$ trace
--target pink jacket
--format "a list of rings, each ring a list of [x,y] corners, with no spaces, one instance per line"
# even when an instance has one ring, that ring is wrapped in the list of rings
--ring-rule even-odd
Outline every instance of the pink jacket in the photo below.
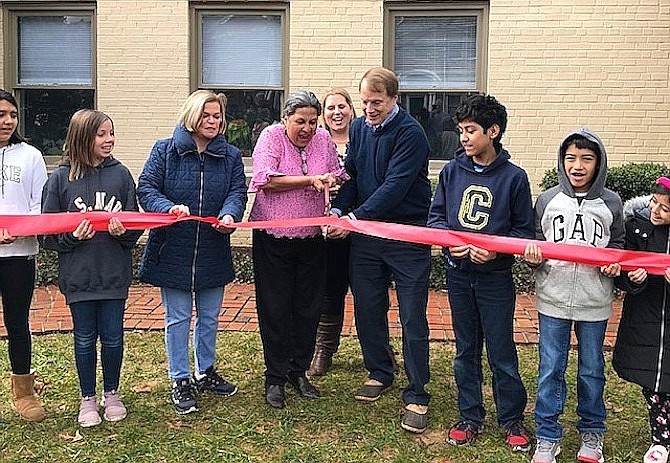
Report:
[[[275,124],[263,130],[258,140],[253,153],[253,175],[248,191],[257,194],[248,220],[255,221],[275,220],[324,216],[325,194],[309,187],[285,191],[265,191],[260,188],[274,176],[303,176],[300,151],[288,140],[283,124]],[[339,165],[336,146],[328,132],[324,128],[319,128],[305,149],[307,175],[318,175],[330,173],[343,180],[349,179],[347,175]],[[276,237],[301,238],[316,236],[321,232],[318,227],[268,228],[266,232]]]

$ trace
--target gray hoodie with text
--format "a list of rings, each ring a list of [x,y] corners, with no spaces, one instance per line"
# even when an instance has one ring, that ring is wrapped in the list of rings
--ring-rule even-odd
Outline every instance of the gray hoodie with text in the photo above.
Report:
[[[605,187],[607,172],[607,157],[605,148],[599,137],[586,127],[567,134],[558,150],[558,185],[540,194],[535,204],[535,226],[538,239],[560,243],[597,247],[624,248],[624,225],[622,215],[622,203],[619,195]],[[603,275],[598,267],[550,259],[544,261],[535,271],[538,312],[551,317],[579,321],[602,321],[608,319],[612,313],[613,279]],[[565,170],[563,145],[572,135],[580,135],[598,145],[600,153],[597,171],[586,194],[577,196]]]

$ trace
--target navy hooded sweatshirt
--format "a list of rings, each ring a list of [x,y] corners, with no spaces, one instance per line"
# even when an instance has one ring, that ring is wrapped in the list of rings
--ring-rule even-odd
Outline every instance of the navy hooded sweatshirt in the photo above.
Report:
[[[521,238],[535,238],[530,182],[525,171],[509,161],[510,157],[509,153],[501,148],[494,161],[480,172],[476,172],[473,160],[465,154],[465,150],[460,148],[453,159],[441,171],[438,184],[429,213],[428,226],[434,228],[480,233]],[[445,247],[448,265],[468,271],[489,271],[510,269],[515,259],[512,255],[499,254],[496,258],[483,264],[475,264],[467,259],[452,259]]]

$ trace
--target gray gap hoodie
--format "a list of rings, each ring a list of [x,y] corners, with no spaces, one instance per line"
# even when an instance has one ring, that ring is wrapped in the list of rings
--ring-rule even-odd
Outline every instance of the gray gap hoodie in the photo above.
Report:
[[[605,187],[607,172],[607,157],[605,148],[599,137],[586,127],[569,133],[559,146],[557,163],[559,184],[538,196],[535,207],[535,226],[538,239],[560,243],[597,247],[623,248],[624,242],[623,206],[619,195]],[[547,260],[535,270],[537,301],[537,310],[542,314],[556,318],[580,321],[600,321],[608,319],[612,312],[613,280],[603,275],[598,267],[556,260]],[[585,196],[578,198],[565,170],[564,157],[561,147],[568,138],[577,134],[599,145],[600,155],[599,168]]]

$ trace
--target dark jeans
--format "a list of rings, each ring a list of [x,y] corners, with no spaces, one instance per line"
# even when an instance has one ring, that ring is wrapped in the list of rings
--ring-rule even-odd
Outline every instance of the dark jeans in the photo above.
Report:
[[[482,394],[482,356],[484,340],[486,341],[486,349],[489,365],[493,374],[493,396],[497,410],[498,424],[505,426],[522,419],[527,400],[526,392],[518,371],[518,358],[513,336],[513,317],[515,305],[515,294],[511,271],[483,272],[466,272],[447,266],[448,292],[457,351],[454,361],[454,372],[458,390],[458,405],[461,420],[478,425],[483,423],[485,415]]]
[[[260,230],[253,230],[253,258],[257,312],[266,368],[266,383],[272,385],[283,385],[286,381],[287,376],[302,376],[309,367],[314,351],[316,334],[325,282],[325,250],[322,236],[301,239],[277,238]]]
[[[33,256],[26,257],[25,256],[0,258],[0,292],[2,297],[3,319],[8,335],[8,351],[12,372],[16,374],[29,374],[31,366],[31,338],[29,328],[29,311],[35,283],[35,261]]]
[[[120,379],[120,373],[124,349],[123,342],[123,317],[126,300],[122,299],[86,301],[69,304],[74,326],[74,341],[75,359],[83,398],[96,395],[96,376],[97,356],[96,347],[98,335],[101,342],[101,358],[103,377],[103,392],[118,390]]]
[[[349,259],[350,255],[351,237],[343,239],[332,239],[326,240],[326,254],[327,264],[325,289],[321,314],[335,316],[342,318],[344,314],[345,298],[350,285],[349,276]]]
[[[430,397],[424,386],[430,381],[429,360],[428,325],[426,315],[430,261],[430,247],[358,235],[352,235],[350,265],[351,283],[355,306],[355,321],[366,369],[370,372],[369,377],[388,385],[394,381],[393,365],[388,350],[389,331],[387,314],[389,309],[389,284],[391,273],[395,279],[402,329],[404,365],[409,384],[403,393],[403,399],[406,404],[428,405]]]

